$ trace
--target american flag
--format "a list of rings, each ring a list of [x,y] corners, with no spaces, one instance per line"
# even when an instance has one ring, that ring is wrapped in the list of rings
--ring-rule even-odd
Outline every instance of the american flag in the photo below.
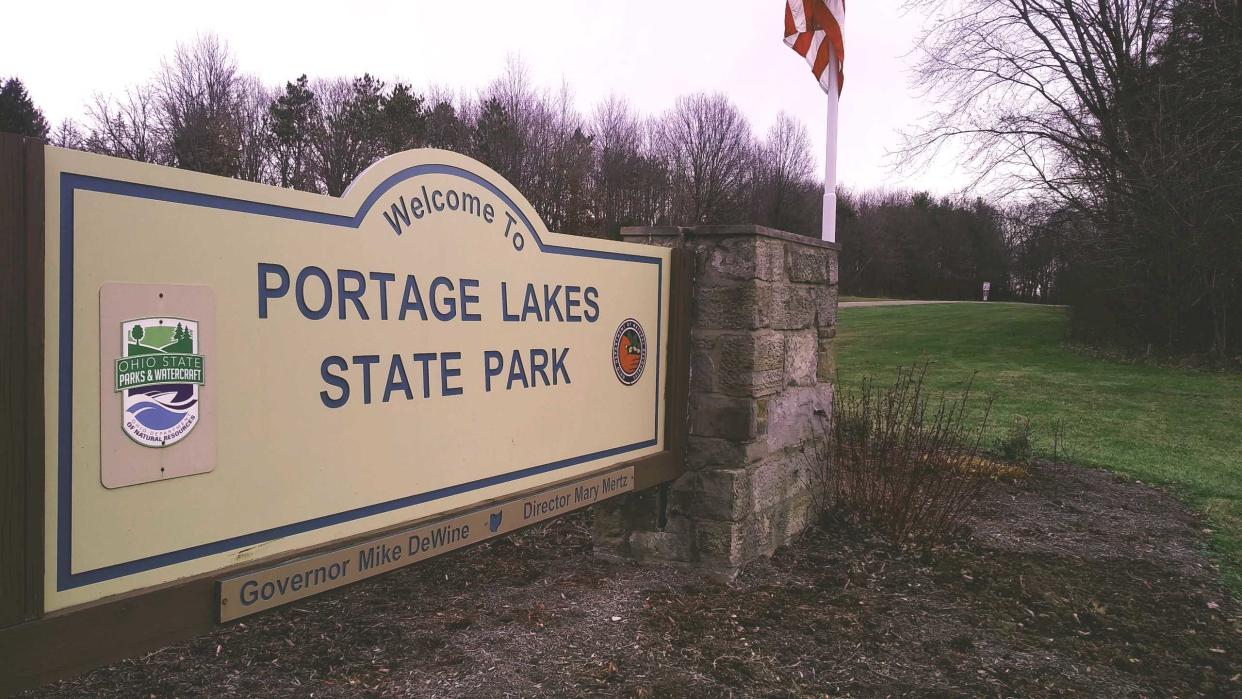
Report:
[[[830,48],[835,52],[838,66],[837,79],[838,93],[843,85],[844,77],[843,67],[844,61],[843,27],[845,14],[845,0],[786,0],[784,42],[805,58],[812,69],[814,75],[826,93],[830,90],[830,75],[827,70],[829,64]]]

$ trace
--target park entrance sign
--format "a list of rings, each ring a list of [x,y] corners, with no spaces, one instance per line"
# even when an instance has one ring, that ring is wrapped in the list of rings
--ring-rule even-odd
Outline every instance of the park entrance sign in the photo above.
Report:
[[[378,162],[339,200],[56,149],[47,149],[48,245],[48,296],[58,298],[47,332],[47,363],[58,368],[61,386],[48,385],[47,403],[56,415],[55,471],[49,476],[47,609],[51,610],[373,530],[586,473],[661,450],[661,364],[666,353],[669,250],[549,234],[522,196],[492,171],[460,154],[416,150]],[[652,370],[617,374],[632,363]]]
[[[0,616],[0,626],[64,616],[100,600],[139,600],[151,589],[210,590],[217,621],[227,620],[507,532],[677,475],[683,405],[668,406],[666,392],[685,382],[683,328],[669,326],[681,303],[674,253],[664,248],[549,233],[526,199],[494,171],[462,155],[438,150],[407,151],[373,164],[339,199],[49,147],[6,136],[9,183],[26,195],[8,211],[30,245],[20,251],[32,270],[3,292],[27,291],[43,301],[27,318],[29,332],[41,333],[39,385],[28,387],[41,434],[24,473],[24,540],[0,552],[21,569],[22,598]]]

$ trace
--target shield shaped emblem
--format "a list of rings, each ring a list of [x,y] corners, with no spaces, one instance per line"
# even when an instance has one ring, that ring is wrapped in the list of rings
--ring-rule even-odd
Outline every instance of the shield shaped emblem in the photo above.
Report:
[[[199,329],[197,321],[182,318],[152,317],[122,322],[120,357],[116,360],[115,391],[120,393],[122,402],[121,422],[123,431],[134,441],[143,446],[158,448],[170,446],[185,438],[198,423],[200,390],[205,381],[204,359],[199,350]]]

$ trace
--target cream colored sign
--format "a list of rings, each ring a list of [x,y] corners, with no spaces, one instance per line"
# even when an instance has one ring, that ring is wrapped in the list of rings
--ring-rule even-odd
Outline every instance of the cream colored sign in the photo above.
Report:
[[[525,527],[633,490],[634,468],[626,467],[517,499],[488,506],[448,519],[398,532],[326,553],[296,560],[223,580],[219,586],[219,618],[223,623],[390,571]]]
[[[340,198],[298,192],[48,147],[46,293],[47,544],[46,607],[51,610],[393,526],[590,473],[662,450],[669,250],[550,233],[521,194],[487,167],[457,154],[431,150],[402,153],[375,164]],[[215,308],[210,332],[198,330],[205,349],[186,380],[202,380],[202,418],[182,440],[120,454],[115,440],[127,438],[103,388],[134,379],[113,370],[120,338],[106,321],[194,316],[138,298],[113,307],[105,302],[113,285],[209,289]],[[180,478],[154,477],[150,457],[164,464],[195,463]],[[191,457],[205,437],[214,437],[214,460]]]

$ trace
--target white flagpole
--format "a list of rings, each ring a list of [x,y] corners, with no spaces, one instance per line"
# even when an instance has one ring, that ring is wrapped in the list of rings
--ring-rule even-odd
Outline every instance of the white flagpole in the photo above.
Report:
[[[822,241],[835,242],[836,232],[836,196],[835,191],[837,178],[838,105],[840,88],[839,81],[839,64],[836,52],[830,48],[830,61],[827,70],[829,77],[825,166],[823,209],[823,218],[821,234]]]

